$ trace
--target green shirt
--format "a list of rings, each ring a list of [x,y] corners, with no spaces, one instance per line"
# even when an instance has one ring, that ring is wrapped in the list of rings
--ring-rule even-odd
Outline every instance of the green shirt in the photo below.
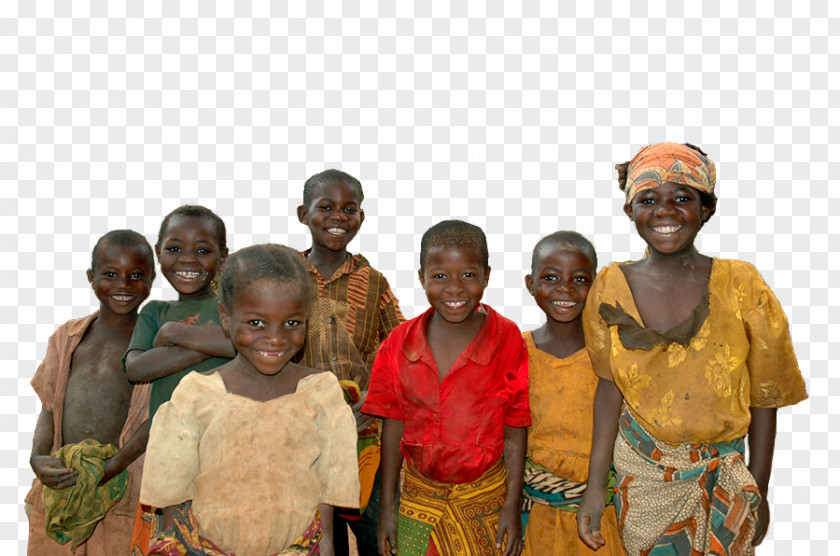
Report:
[[[218,296],[202,300],[172,301],[151,301],[143,307],[139,314],[126,355],[132,350],[147,350],[152,349],[155,336],[164,323],[173,321],[191,325],[219,325],[218,306]],[[174,390],[184,376],[192,371],[206,372],[229,361],[225,358],[211,357],[195,365],[176,372],[170,375],[153,380],[150,398],[149,423],[160,406],[169,400]],[[125,355],[122,362],[125,366]]]

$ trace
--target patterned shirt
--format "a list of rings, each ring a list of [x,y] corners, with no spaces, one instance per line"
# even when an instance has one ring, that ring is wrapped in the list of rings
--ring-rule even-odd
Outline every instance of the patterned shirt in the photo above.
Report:
[[[361,255],[348,255],[344,263],[327,281],[308,259],[309,249],[300,254],[310,272],[310,285],[312,292],[307,323],[307,336],[305,345],[296,357],[296,362],[311,368],[331,371],[341,380],[354,380],[362,391],[367,390],[372,366],[380,344],[392,330],[405,320],[399,308],[398,301],[384,276],[370,266],[369,262]]]

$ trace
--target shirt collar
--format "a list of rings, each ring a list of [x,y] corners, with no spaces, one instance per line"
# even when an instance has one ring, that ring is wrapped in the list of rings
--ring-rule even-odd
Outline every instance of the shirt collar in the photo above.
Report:
[[[68,336],[82,336],[89,326],[99,315],[99,311],[97,310],[92,314],[74,321],[68,329],[67,332]]]
[[[466,349],[463,356],[479,365],[485,366],[489,365],[498,350],[500,344],[499,339],[498,313],[487,305],[481,303],[480,308],[486,312],[487,317],[478,334]],[[428,358],[429,361],[433,361],[426,334],[426,327],[428,320],[435,312],[431,307],[418,318],[410,321],[408,330],[401,348],[404,355],[408,360],[414,362]]]
[[[353,255],[348,252],[344,262],[335,272],[332,277],[323,277],[309,260],[309,255],[312,249],[310,248],[300,252],[310,272],[317,276],[319,281],[330,282],[335,280],[346,274],[351,274],[361,268],[369,265],[369,262],[360,254]]]

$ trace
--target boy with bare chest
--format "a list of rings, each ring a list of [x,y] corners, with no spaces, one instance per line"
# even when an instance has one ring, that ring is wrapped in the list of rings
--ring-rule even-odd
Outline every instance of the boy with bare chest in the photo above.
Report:
[[[133,386],[124,375],[121,360],[132,334],[139,306],[148,296],[155,273],[151,247],[142,235],[128,230],[117,230],[104,235],[94,248],[88,279],[100,303],[100,311],[84,318],[68,321],[51,337],[45,358],[32,380],[32,384],[43,405],[36,427],[30,463],[37,477],[26,501],[30,518],[28,552],[37,555],[69,554],[74,546],[76,556],[88,556],[128,552],[139,490],[142,458],[148,436],[148,385]]]

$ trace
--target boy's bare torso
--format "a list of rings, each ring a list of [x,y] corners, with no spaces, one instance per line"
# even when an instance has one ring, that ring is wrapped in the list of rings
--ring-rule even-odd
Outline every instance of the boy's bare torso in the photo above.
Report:
[[[119,438],[127,417],[133,386],[127,379],[122,368],[122,357],[129,343],[133,327],[117,327],[105,325],[96,320],[90,326],[73,354],[65,397],[62,424],[62,441],[65,445],[79,442],[90,437],[104,444],[111,443],[118,447]]]

